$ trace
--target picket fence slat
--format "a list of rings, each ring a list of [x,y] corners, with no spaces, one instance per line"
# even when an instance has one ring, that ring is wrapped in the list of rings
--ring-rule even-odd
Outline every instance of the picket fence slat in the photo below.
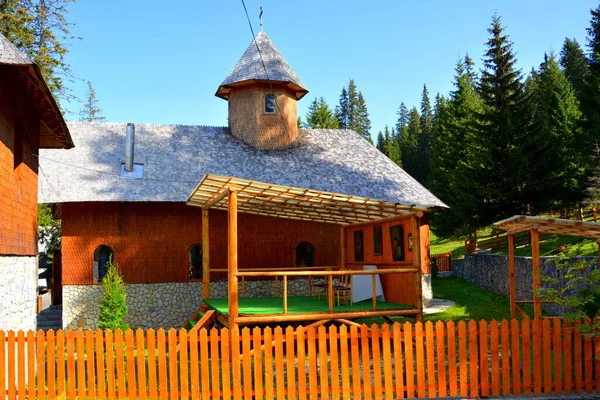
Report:
[[[232,330],[178,330],[76,331],[0,332],[0,397],[9,399],[26,398],[97,398],[102,399],[133,398],[142,400],[169,399],[286,399],[351,398],[378,399],[390,398],[522,395],[554,395],[595,392],[600,385],[600,339],[582,333],[580,320],[573,323],[559,319],[534,320],[447,322],[361,326],[335,326],[238,329]]]
[[[407,322],[404,326],[404,337],[405,351],[406,390],[406,397],[410,398],[414,397],[415,390],[414,383],[414,373],[415,369],[414,365],[413,348],[414,341],[413,340],[413,326]]]
[[[531,355],[530,324],[530,320],[523,320],[521,330],[522,328],[522,351],[523,373],[523,395],[531,395]]]

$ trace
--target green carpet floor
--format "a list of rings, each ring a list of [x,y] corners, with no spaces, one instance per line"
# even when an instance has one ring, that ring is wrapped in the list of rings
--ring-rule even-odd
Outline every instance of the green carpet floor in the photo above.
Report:
[[[283,314],[283,297],[273,297],[271,298],[239,298],[239,314]],[[307,313],[328,312],[328,305],[326,300],[322,298],[318,300],[308,296],[288,296],[288,314],[300,314]],[[334,312],[372,310],[372,301],[370,299],[348,305],[334,305]],[[208,307],[224,315],[228,315],[228,299],[224,298],[213,298],[204,300]],[[381,301],[377,301],[377,309],[380,310],[413,308],[413,306]]]

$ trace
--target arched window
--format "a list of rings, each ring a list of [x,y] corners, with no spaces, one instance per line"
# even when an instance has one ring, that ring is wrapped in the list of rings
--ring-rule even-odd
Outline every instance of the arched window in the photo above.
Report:
[[[190,247],[188,254],[189,262],[189,279],[202,279],[202,247],[199,243]]]
[[[264,103],[265,109],[264,107],[264,112],[268,114],[275,114],[276,112],[276,98],[274,94],[266,94],[264,98]]]
[[[297,245],[296,250],[296,267],[311,267],[315,265],[314,250],[314,246],[310,242],[304,241]]]
[[[109,246],[105,245],[98,246],[94,252],[93,271],[93,283],[101,283],[108,270],[109,262],[114,262],[114,252]]]

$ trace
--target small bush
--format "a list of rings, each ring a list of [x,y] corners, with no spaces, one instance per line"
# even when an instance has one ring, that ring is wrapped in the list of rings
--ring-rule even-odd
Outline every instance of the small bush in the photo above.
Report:
[[[124,319],[129,311],[126,302],[126,294],[124,280],[116,265],[109,259],[107,272],[102,281],[103,289],[104,293],[99,305],[99,328],[105,330],[111,330],[113,331],[118,329],[125,330],[129,328]]]

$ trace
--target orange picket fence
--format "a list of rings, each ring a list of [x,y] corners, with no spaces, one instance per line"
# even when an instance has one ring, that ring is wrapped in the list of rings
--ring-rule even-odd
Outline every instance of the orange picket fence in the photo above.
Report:
[[[434,260],[437,270],[437,272],[448,272],[452,271],[452,265],[451,267],[452,259],[452,254],[450,253],[444,253],[442,254],[431,254],[430,258],[431,258],[432,262]]]
[[[19,399],[89,398],[170,399],[274,399],[316,399],[330,395],[335,399],[426,398],[456,396],[542,395],[593,392],[600,387],[600,339],[587,337],[568,322],[557,318],[540,321],[449,322],[361,326],[333,326],[263,329],[179,331],[116,331],[0,332],[0,377],[0,398]]]

